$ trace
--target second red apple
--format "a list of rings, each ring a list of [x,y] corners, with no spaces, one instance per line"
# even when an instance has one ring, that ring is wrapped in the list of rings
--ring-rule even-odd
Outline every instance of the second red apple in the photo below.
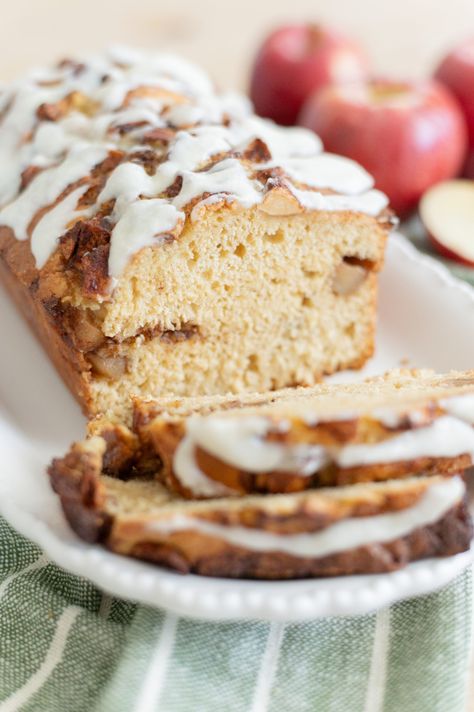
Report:
[[[436,71],[436,78],[447,86],[452,92],[460,103],[467,125],[469,137],[469,154],[465,168],[465,174],[469,177],[474,178],[474,36],[451,51],[443,60]]]
[[[290,125],[295,123],[303,102],[314,91],[328,84],[359,80],[367,76],[368,68],[368,61],[364,52],[355,42],[326,27],[310,24],[284,26],[276,30],[265,40],[254,62],[251,79],[250,95],[257,113],[281,124]]]
[[[299,123],[314,130],[321,138],[327,151],[344,155],[361,163],[374,177],[376,186],[389,196],[392,206],[400,215],[405,215],[414,209],[423,193],[432,185],[442,180],[458,175],[464,160],[467,144],[465,123],[457,102],[443,86],[433,81],[409,82],[397,82],[389,80],[373,80],[367,82],[344,86],[326,87],[308,99],[303,108]]]

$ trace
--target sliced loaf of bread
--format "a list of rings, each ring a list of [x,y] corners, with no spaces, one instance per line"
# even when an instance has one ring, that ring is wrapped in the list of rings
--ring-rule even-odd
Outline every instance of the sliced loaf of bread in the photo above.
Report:
[[[462,478],[422,477],[396,481],[308,491],[287,495],[259,495],[190,502],[172,493],[157,480],[135,470],[133,479],[123,480],[105,474],[130,454],[130,442],[118,425],[114,435],[95,436],[74,445],[64,458],[53,461],[49,473],[70,524],[80,536],[90,542],[98,542],[115,552],[170,567],[180,572],[225,577],[279,579],[383,572],[392,571],[412,561],[426,557],[452,555],[468,549],[472,533],[470,519],[465,503],[465,486]]]

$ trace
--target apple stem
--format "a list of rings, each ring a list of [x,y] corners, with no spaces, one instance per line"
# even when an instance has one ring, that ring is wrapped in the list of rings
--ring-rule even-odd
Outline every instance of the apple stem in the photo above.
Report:
[[[305,51],[309,54],[313,50],[318,47],[321,42],[323,36],[323,32],[320,26],[316,23],[312,23],[308,25],[308,32],[307,34]]]

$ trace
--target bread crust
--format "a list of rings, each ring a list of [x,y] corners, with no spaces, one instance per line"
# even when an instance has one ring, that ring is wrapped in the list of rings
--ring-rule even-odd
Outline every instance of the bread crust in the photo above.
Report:
[[[68,342],[68,334],[60,329],[58,321],[55,315],[53,302],[49,312],[35,294],[38,284],[38,275],[33,263],[33,259],[27,242],[18,242],[13,236],[11,230],[0,226],[0,280],[52,362],[65,384],[81,406],[86,415],[94,411],[89,384],[90,376],[90,367],[81,352],[73,348]]]
[[[361,574],[385,573],[399,569],[411,562],[425,558],[455,555],[468,549],[472,533],[466,503],[451,509],[437,524],[421,528],[391,542],[374,544],[315,559],[295,557],[281,552],[267,553],[251,551],[228,544],[214,551],[209,537],[202,537],[193,533],[193,547],[190,546],[189,537],[176,535],[168,541],[151,541],[145,536],[130,546],[127,535],[114,527],[106,541],[107,547],[113,551],[171,568],[183,573],[193,573],[206,576],[249,579],[290,579],[324,577]]]
[[[194,452],[196,463],[201,471],[209,478],[229,488],[237,495],[256,493],[291,493],[320,487],[337,486],[405,478],[418,473],[429,475],[436,474],[449,476],[466,469],[472,465],[472,457],[468,453],[453,457],[421,457],[392,462],[342,467],[333,462],[309,476],[295,472],[272,471],[255,473],[243,470],[229,464],[196,445]],[[331,422],[318,422],[313,426],[289,419],[290,426],[287,431],[269,434],[269,440],[287,444],[311,443],[332,446],[362,443],[376,443],[394,435],[413,430],[422,425],[430,425],[441,413],[440,408],[433,403],[426,406],[423,420],[414,425],[408,418],[395,427],[385,426],[364,416]],[[158,475],[168,488],[186,498],[193,499],[200,496],[183,484],[174,469],[174,458],[176,450],[186,434],[185,419],[160,417],[149,420],[136,403],[134,423],[140,437],[161,459],[162,467]]]
[[[471,523],[465,501],[451,508],[439,521],[388,543],[378,543],[319,558],[299,557],[280,552],[260,552],[231,544],[211,534],[196,530],[161,531],[154,523],[165,521],[173,513],[192,514],[193,518],[226,526],[245,526],[272,533],[289,534],[315,532],[347,517],[360,517],[402,510],[416,503],[429,485],[430,479],[410,480],[406,486],[370,487],[359,486],[338,494],[336,490],[323,493],[313,492],[289,496],[249,497],[244,500],[215,500],[211,503],[187,502],[166,492],[157,481],[133,480],[126,482],[103,476],[103,460],[108,445],[102,438],[95,436],[88,441],[74,445],[64,458],[53,461],[49,472],[54,489],[59,495],[64,512],[73,529],[87,541],[100,543],[115,552],[168,567],[183,573],[239,578],[278,579],[388,572],[401,567],[412,561],[431,556],[449,556],[467,549],[472,535]],[[144,505],[157,493],[162,493],[163,501],[150,509]],[[130,510],[121,504],[130,498]],[[134,507],[133,502],[136,495],[139,505]]]

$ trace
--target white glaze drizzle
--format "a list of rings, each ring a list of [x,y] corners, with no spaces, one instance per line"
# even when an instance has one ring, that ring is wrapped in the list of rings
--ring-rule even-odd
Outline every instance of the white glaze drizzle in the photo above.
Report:
[[[179,480],[183,486],[187,488],[196,496],[211,497],[218,497],[232,495],[233,490],[219,482],[207,477],[200,469],[196,462],[195,455],[195,443],[189,438],[183,438],[180,442],[174,454],[174,468],[175,472],[180,472]]]
[[[428,413],[422,409],[417,409],[407,412],[403,410],[401,411],[394,410],[390,408],[378,408],[371,412],[371,417],[388,428],[395,428],[399,426],[402,421],[406,420],[413,425],[422,425],[426,420]]]
[[[121,217],[112,231],[112,235],[109,262],[109,273],[114,279],[120,275],[131,256],[145,247],[158,243],[160,235],[174,230],[178,221],[184,218],[184,214],[177,211],[175,207],[164,200],[155,199],[141,200],[130,204]]]
[[[34,217],[40,209],[54,203],[63,191],[73,183],[82,179],[99,163],[107,157],[107,151],[103,147],[89,146],[82,146],[78,143],[62,163],[50,169],[46,169],[36,176],[18,198],[0,211],[0,224],[10,227],[15,233],[16,239],[25,240],[28,236],[28,227]],[[69,217],[73,218],[73,208]]]
[[[233,137],[230,141],[236,146],[244,147],[254,138],[260,138],[267,146],[275,160],[261,166],[262,168],[278,166],[286,167],[276,162],[286,157],[288,166],[292,158],[295,162],[299,158],[316,157],[323,149],[322,143],[319,137],[313,133],[301,127],[282,127],[252,114],[241,121],[230,126],[229,132]],[[362,187],[359,192],[363,192],[366,188]],[[341,159],[345,162],[349,159]],[[320,183],[317,187],[323,187]]]
[[[164,117],[168,125],[177,128],[191,126],[200,122],[206,117],[205,109],[203,107],[191,104],[185,103],[171,106],[164,111]]]
[[[442,482],[437,482],[430,485],[418,501],[412,506],[398,511],[371,516],[348,518],[333,524],[318,532],[294,534],[277,534],[242,526],[229,526],[206,521],[195,516],[175,515],[165,521],[148,523],[149,530],[166,535],[179,531],[196,532],[211,536],[235,546],[254,551],[267,552],[283,552],[294,556],[318,558],[368,545],[392,541],[407,535],[418,528],[424,527],[436,522],[463,498],[466,489],[461,478],[455,477]]]
[[[263,436],[267,430],[267,422],[256,418],[241,429],[241,439],[236,439],[232,428],[227,428],[224,420],[210,434],[213,444],[212,452],[209,448],[203,448],[226,463],[230,460],[234,463],[238,460],[240,469],[252,472],[265,472],[269,471],[296,472],[303,476],[309,476],[323,467],[330,460],[325,448],[315,445],[295,445],[290,447],[277,443],[269,443],[255,436],[256,430]],[[222,492],[222,484],[202,472],[197,464],[195,449],[203,438],[193,439],[193,419],[187,423],[187,433],[176,449],[173,461],[173,470],[180,482],[197,496],[222,496],[233,493],[233,490],[227,487]],[[199,432],[199,420],[195,421]]]
[[[448,413],[453,416],[461,419],[473,425],[474,425],[474,394],[465,394],[440,401],[441,407]]]
[[[408,431],[371,445],[348,445],[341,448],[334,458],[338,465],[342,467],[348,467],[410,460],[422,457],[454,457],[466,453],[474,457],[474,429],[468,424],[451,416],[442,416],[434,421],[431,425]]]
[[[182,59],[163,54],[149,54],[125,48],[114,48],[103,55],[87,59],[80,65],[71,63],[48,70],[36,70],[4,91],[0,108],[5,112],[0,121],[0,224],[11,228],[19,240],[26,239],[29,224],[39,210],[54,203],[70,184],[87,178],[93,167],[104,160],[111,149],[141,149],[142,136],[153,127],[185,127],[170,140],[168,154],[150,177],[141,165],[125,162],[113,170],[91,214],[107,200],[116,200],[112,217],[117,223],[112,235],[110,274],[117,279],[136,250],[153,242],[150,237],[160,220],[150,207],[155,205],[161,217],[164,213],[160,203],[150,204],[147,208],[130,210],[130,206],[143,198],[158,198],[180,175],[183,180],[179,194],[167,202],[175,208],[176,229],[182,219],[180,209],[205,194],[225,196],[226,202],[236,201],[246,208],[261,202],[266,187],[251,175],[264,165],[241,160],[239,155],[257,137],[265,143],[272,157],[267,166],[281,166],[288,176],[288,185],[307,210],[355,210],[375,215],[385,208],[387,201],[384,195],[373,190],[370,176],[350,160],[322,153],[321,141],[313,133],[301,128],[283,128],[253,115],[248,100],[232,92],[218,93],[205,73]],[[89,102],[84,111],[72,108],[64,117],[52,122],[39,118],[37,111],[42,104],[54,104],[77,92]],[[58,238],[45,238],[47,223],[36,234],[35,254],[40,255],[39,267],[44,265],[54,249]],[[48,219],[59,218],[53,228],[60,229],[59,214],[65,226],[74,219],[75,207],[71,198]],[[19,194],[22,171],[32,164],[44,170]],[[299,190],[290,180],[318,188],[331,188],[342,195],[326,195],[310,190]],[[224,158],[206,171],[198,170],[215,155]],[[117,129],[127,124],[130,130],[122,140]],[[122,219],[130,230],[130,244],[125,240]],[[139,228],[146,230],[143,239],[137,238]],[[143,225],[145,212],[151,225]],[[39,239],[44,239],[45,246],[38,248]],[[170,209],[164,222],[169,226]],[[134,215],[139,222],[131,226]]]
[[[349,159],[337,155],[326,153],[315,155],[310,155],[306,152],[301,155],[292,154],[279,163],[286,173],[295,181],[317,188],[323,188],[335,190],[350,196],[357,196],[373,188],[373,179],[360,165]],[[269,167],[276,166],[275,161],[261,167]]]
[[[169,152],[169,161],[175,164],[173,174],[177,175],[181,174],[185,171],[193,171],[208,160],[214,155],[223,152],[227,152],[233,147],[229,141],[225,130],[218,127],[204,127],[191,132],[186,132],[182,131],[178,132]]]
[[[188,420],[186,427],[186,437],[200,447],[222,461],[248,472],[293,471],[296,466],[300,470],[307,461],[313,462],[315,466],[328,460],[324,448],[320,446],[310,446],[300,445],[290,446],[276,442],[270,442],[263,439],[268,434],[269,424],[265,418],[251,417],[239,419],[197,416]]]
[[[15,198],[20,188],[21,173],[32,161],[35,155],[34,147],[22,138],[31,130],[34,123],[34,116],[38,106],[52,98],[52,93],[41,88],[26,86],[13,86],[10,98],[10,103],[5,110],[5,114],[0,125],[0,164],[2,168],[0,175],[0,206],[4,205]]]
[[[249,179],[243,166],[238,159],[228,158],[217,163],[207,171],[194,173],[187,171],[182,171],[183,182],[180,194],[172,201],[179,207],[183,207],[188,203],[200,196],[205,192],[216,193],[228,193],[230,199],[236,200],[245,207],[249,207],[261,201],[262,195],[258,190],[256,182]]]
[[[336,446],[321,446],[306,444],[287,444],[265,440],[272,425],[266,418],[257,416],[245,417],[194,416],[186,422],[186,456],[173,464],[176,476],[191,489],[199,486],[203,477],[209,480],[208,489],[212,490],[213,482],[203,472],[200,482],[194,479],[196,465],[194,448],[199,447],[223,462],[244,471],[253,473],[276,472],[289,472],[303,476],[310,476],[332,462],[343,468],[406,461],[424,457],[456,457],[467,453],[474,461],[474,397],[461,396],[442,401],[442,407],[448,412],[428,425],[394,435],[377,443]],[[372,411],[371,416],[389,427],[394,427],[401,421],[399,412],[390,413],[389,409]],[[312,424],[316,424],[317,420],[311,419]],[[214,490],[213,494],[218,497],[218,492]]]
[[[75,215],[75,220],[82,216],[88,215],[89,210],[76,211],[76,207],[79,200],[89,187],[88,185],[83,185],[71,192],[61,201],[41,218],[36,225],[32,233],[31,242],[31,249],[36,261],[37,267],[40,269],[44,266],[55,247],[59,237],[65,233],[71,221],[71,215]]]
[[[309,210],[342,211],[351,211],[360,212],[375,216],[379,214],[388,204],[388,200],[384,194],[377,190],[370,190],[358,196],[349,196],[337,194],[323,194],[316,191],[302,190],[288,183],[288,187],[301,205]]]

